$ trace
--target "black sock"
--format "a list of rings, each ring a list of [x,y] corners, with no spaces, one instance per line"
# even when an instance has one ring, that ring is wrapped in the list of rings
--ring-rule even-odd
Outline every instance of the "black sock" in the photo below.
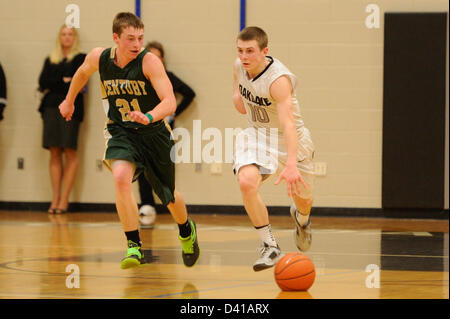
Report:
[[[127,236],[127,241],[130,240],[139,245],[140,246],[142,246],[142,243],[140,239],[139,232],[138,230],[133,230],[135,231],[131,231],[125,232],[126,238]]]
[[[186,238],[190,236],[191,232],[191,226],[189,222],[189,220],[187,220],[186,223],[182,224],[178,224],[179,229],[179,233],[182,238]]]

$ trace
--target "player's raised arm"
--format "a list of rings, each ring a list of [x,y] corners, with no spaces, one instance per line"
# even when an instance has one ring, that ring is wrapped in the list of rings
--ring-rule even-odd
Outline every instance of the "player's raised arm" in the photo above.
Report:
[[[236,72],[236,64],[239,59],[238,57],[234,62],[233,67],[233,78],[234,76],[233,85],[233,101],[234,105],[238,112],[242,114],[246,114],[246,110],[244,104],[242,100],[238,86],[238,81]]]
[[[100,56],[104,49],[102,48],[94,48],[86,57],[82,65],[78,69],[74,75],[71,82],[68,92],[64,101],[60,104],[59,109],[62,116],[68,121],[70,121],[74,110],[74,102],[76,97],[81,90],[85,85],[91,75],[99,69],[99,62]]]
[[[150,81],[160,100],[160,103],[152,110],[146,113],[152,118],[152,123],[163,119],[167,116],[173,114],[176,110],[176,100],[173,92],[173,88],[165,70],[164,66],[158,57],[151,53],[147,53],[143,59],[143,72],[146,78]],[[139,111],[130,111],[130,117],[135,121],[142,124],[150,124],[150,119],[146,115]]]

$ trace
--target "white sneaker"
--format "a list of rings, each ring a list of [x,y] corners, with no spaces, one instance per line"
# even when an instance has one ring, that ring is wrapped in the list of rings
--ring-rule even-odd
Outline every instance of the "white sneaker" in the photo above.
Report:
[[[294,235],[297,248],[301,251],[304,252],[308,250],[309,250],[310,246],[311,246],[312,238],[311,226],[310,215],[309,215],[307,224],[305,226],[301,226],[298,221],[296,217],[296,214],[297,210],[295,204],[292,204],[290,208],[290,213],[295,222],[296,228]]]
[[[154,207],[150,205],[143,205],[139,210],[139,221],[141,226],[147,227],[151,227],[154,225],[156,218],[156,211]]]
[[[254,271],[260,271],[274,266],[277,262],[282,256],[281,251],[278,245],[276,247],[274,246],[269,246],[265,241],[260,249],[260,251],[261,257],[254,263],[253,267]]]

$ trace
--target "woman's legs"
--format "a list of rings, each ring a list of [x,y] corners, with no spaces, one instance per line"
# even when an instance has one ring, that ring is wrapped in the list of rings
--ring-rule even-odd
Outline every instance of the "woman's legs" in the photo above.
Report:
[[[53,196],[52,197],[51,206],[50,204],[49,212],[53,212],[53,210],[59,207],[60,194],[61,182],[63,172],[62,153],[62,149],[57,147],[50,147],[50,156],[49,167],[51,183]]]
[[[50,147],[50,159],[49,166],[53,196],[49,212],[53,212],[54,209],[59,213],[67,211],[69,203],[69,197],[75,180],[78,167],[78,160],[77,151],[73,149],[64,149],[57,147]],[[63,161],[63,152],[65,155],[65,161]]]
[[[67,211],[69,204],[69,198],[76,176],[78,169],[78,160],[77,151],[73,149],[66,148],[64,149],[65,157],[65,162],[63,166],[63,171],[61,187],[60,199],[57,208],[61,211]]]

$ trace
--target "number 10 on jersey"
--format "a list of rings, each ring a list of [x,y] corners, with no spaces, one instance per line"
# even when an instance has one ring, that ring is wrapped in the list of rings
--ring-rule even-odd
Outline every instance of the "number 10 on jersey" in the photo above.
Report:
[[[248,106],[251,111],[251,115],[252,119],[253,122],[268,123],[271,121],[267,112],[264,108],[256,106],[250,103],[247,103]]]

